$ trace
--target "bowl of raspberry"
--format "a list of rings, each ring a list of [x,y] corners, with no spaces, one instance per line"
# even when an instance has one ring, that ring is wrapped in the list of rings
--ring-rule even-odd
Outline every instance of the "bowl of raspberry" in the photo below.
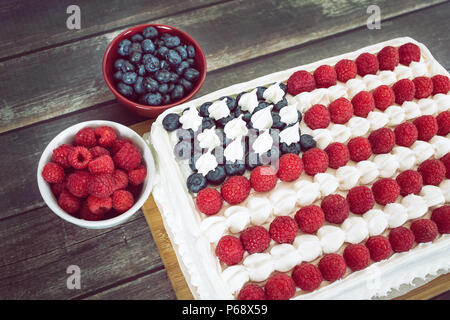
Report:
[[[140,209],[151,193],[155,168],[154,160],[150,150],[144,139],[131,129],[115,122],[95,120],[80,123],[66,129],[56,136],[47,146],[42,154],[38,165],[37,176],[39,190],[45,202],[54,213],[65,220],[81,227],[92,229],[101,229],[116,226],[126,221]]]
[[[120,103],[143,116],[152,118],[157,116],[168,108],[184,103],[193,97],[201,87],[206,77],[206,58],[199,44],[187,33],[174,27],[160,24],[144,24],[129,28],[114,38],[107,48],[103,57],[102,70],[105,82]]]

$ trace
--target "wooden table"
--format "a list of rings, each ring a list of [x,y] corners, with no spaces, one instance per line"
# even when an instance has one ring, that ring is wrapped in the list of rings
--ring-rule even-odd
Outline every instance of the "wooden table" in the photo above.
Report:
[[[147,120],[133,114],[117,103],[103,81],[101,73],[101,58],[110,40],[127,27],[146,22],[157,22],[179,27],[193,36],[205,50],[208,63],[208,72],[205,84],[197,97],[235,83],[357,49],[367,45],[400,36],[410,36],[426,44],[440,63],[448,69],[450,65],[449,42],[450,3],[441,0],[427,1],[402,0],[396,1],[352,1],[194,0],[187,1],[167,0],[94,1],[90,0],[75,1],[81,9],[81,30],[68,30],[66,8],[73,3],[68,0],[2,0],[0,4],[0,204],[0,299],[176,299],[175,294],[142,212],[123,225],[105,230],[90,230],[79,228],[56,217],[44,203],[37,188],[36,169],[41,152],[50,140],[64,128],[82,121],[97,119],[113,120],[129,126]],[[377,4],[381,11],[381,29],[367,29],[366,22],[368,18],[367,6]],[[67,268],[75,264],[81,269],[81,289],[68,289],[66,283],[68,277]],[[449,291],[435,299],[450,299]]]

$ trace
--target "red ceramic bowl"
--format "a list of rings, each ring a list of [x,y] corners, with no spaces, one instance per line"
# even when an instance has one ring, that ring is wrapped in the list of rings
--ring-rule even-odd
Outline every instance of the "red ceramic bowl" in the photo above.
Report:
[[[185,102],[192,98],[198,91],[201,87],[206,77],[206,58],[199,44],[190,36],[186,33],[174,27],[160,24],[144,24],[129,28],[114,38],[107,48],[103,58],[102,67],[102,71],[105,82],[109,88],[119,101],[120,103],[141,115],[147,117],[154,118],[167,109]],[[168,32],[179,37],[182,43],[193,45],[196,51],[195,61],[196,63],[196,69],[200,72],[200,76],[191,92],[181,99],[169,105],[153,106],[145,105],[129,100],[118,92],[115,87],[115,81],[113,80],[114,68],[114,61],[121,56],[117,53],[118,44],[124,39],[129,38],[133,35],[142,32],[147,26],[153,26],[158,30],[160,34]]]

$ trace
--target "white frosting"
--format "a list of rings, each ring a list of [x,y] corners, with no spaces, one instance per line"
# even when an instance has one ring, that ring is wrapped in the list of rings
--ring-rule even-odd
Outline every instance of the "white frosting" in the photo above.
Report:
[[[329,225],[324,225],[317,231],[317,235],[320,241],[322,249],[324,253],[332,253],[337,251],[341,247],[344,242],[346,237],[346,233],[342,229],[338,227]]]
[[[226,99],[222,99],[214,102],[208,107],[208,111],[211,118],[218,120],[229,116],[230,115],[230,111],[226,103]]]
[[[263,281],[267,279],[274,270],[275,267],[271,255],[267,253],[255,253],[248,256],[243,260],[243,264],[248,272],[250,280],[258,282],[259,281]]]
[[[405,118],[406,120],[410,120],[422,116],[421,111],[418,104],[416,102],[412,101],[405,101],[402,105],[402,107],[405,113]]]
[[[224,211],[224,215],[227,219],[227,224],[231,233],[237,233],[242,231],[249,225],[250,221],[250,214],[249,210],[245,207],[241,206],[230,206]]]
[[[228,224],[225,218],[220,216],[210,216],[202,221],[200,226],[200,230],[204,236],[208,239],[209,242],[214,243],[218,242],[222,236],[228,228]]]
[[[338,180],[340,185],[340,189],[345,190],[349,190],[355,186],[356,186],[361,176],[360,169],[359,171],[356,167],[350,166],[345,166],[338,168],[336,171],[336,176]]]
[[[436,102],[432,99],[428,98],[426,98],[418,100],[417,104],[418,104],[420,111],[422,115],[431,115],[435,114],[438,110],[438,107]]]
[[[403,108],[399,106],[394,105],[389,107],[383,112],[388,116],[389,122],[387,123],[391,126],[395,126],[400,124],[404,122],[405,118],[405,112]]]
[[[257,89],[255,89],[250,92],[248,92],[242,95],[239,99],[238,104],[241,108],[244,111],[248,111],[253,114],[254,109],[258,106],[259,102],[257,96]]]
[[[295,239],[293,244],[297,249],[300,255],[302,261],[306,261],[308,262],[314,260],[322,254],[322,249],[320,241],[318,237],[314,235],[302,234],[303,235],[298,235]]]
[[[361,117],[356,117],[356,116],[351,118],[348,122],[348,127],[349,127],[351,131],[352,137],[364,136],[369,130],[371,125],[369,121],[369,120],[366,119]]]
[[[402,199],[402,204],[406,209],[408,216],[409,219],[413,219],[418,218],[424,215],[428,210],[427,204],[425,200],[421,197],[417,195],[411,194],[408,195]]]
[[[433,96],[434,102],[435,100],[437,104],[439,109],[438,111],[441,112],[447,110],[448,110],[448,106],[450,105],[450,95],[440,93]]]
[[[389,119],[388,114],[383,113],[378,111],[370,111],[367,117],[371,125],[371,130],[376,130],[386,126],[389,122]]]
[[[312,135],[317,144],[317,146],[321,149],[325,149],[329,144],[333,142],[333,138],[331,133],[330,130],[326,129],[316,129],[312,131]]]
[[[423,186],[420,192],[420,196],[425,200],[426,204],[428,207],[432,207],[444,204],[445,202],[445,198],[441,190],[438,186],[428,185],[424,185],[426,186]]]
[[[224,128],[224,132],[227,138],[231,139],[235,139],[239,137],[244,136],[248,133],[247,123],[242,119],[243,115],[240,116],[228,122],[227,123]]]
[[[248,201],[247,205],[251,215],[251,222],[256,225],[261,225],[267,221],[272,214],[273,208],[271,202],[265,197],[252,196]]]
[[[332,124],[330,127],[331,135],[333,139],[334,142],[344,143],[348,141],[352,135],[352,132],[350,128],[345,125],[339,124]]]
[[[269,132],[269,130],[266,130],[257,137],[254,142],[253,141],[252,147],[255,152],[256,153],[260,155],[270,150],[273,144],[273,139]]]
[[[224,155],[226,160],[232,162],[239,160],[244,160],[244,151],[243,146],[241,140],[243,139],[239,138],[238,138],[229,143],[224,150]]]
[[[397,157],[391,154],[379,154],[374,157],[373,161],[377,167],[379,174],[380,177],[385,178],[392,177],[395,173],[399,167],[400,165],[397,159]]]
[[[301,206],[306,206],[311,204],[317,200],[321,195],[320,189],[320,185],[317,183],[312,182],[305,180],[301,179],[294,184],[294,188],[297,192],[297,203]]]
[[[245,283],[249,281],[249,275],[247,271],[244,266],[240,265],[234,265],[236,266],[231,266],[225,269],[221,274],[223,278],[228,285],[229,288],[232,293],[235,293],[239,291]]]
[[[352,98],[358,93],[362,91],[366,91],[366,86],[363,80],[358,78],[354,78],[347,81],[346,83],[348,90],[348,95],[351,99]]]
[[[424,141],[416,140],[411,147],[411,149],[414,153],[417,163],[421,163],[430,158],[434,153],[434,149],[432,145],[431,144]]]
[[[367,223],[368,232],[370,236],[374,236],[382,234],[384,231],[388,226],[388,215],[383,212],[382,210],[376,209],[371,209],[362,216]]]
[[[205,148],[209,150],[211,150],[220,145],[221,143],[220,139],[217,135],[215,131],[215,127],[209,129],[205,129],[202,133],[198,134],[197,138],[198,140],[199,145],[201,148]]]
[[[402,204],[398,203],[388,203],[384,208],[384,212],[387,216],[388,222],[390,228],[395,228],[400,226],[404,224],[408,219],[408,212],[407,210]]]
[[[298,122],[297,104],[292,104],[284,107],[280,109],[279,113],[281,122],[282,122],[288,125],[291,124]]]
[[[297,193],[291,188],[284,187],[280,187],[273,190],[269,198],[272,204],[273,210],[274,215],[285,215],[289,213],[294,209],[297,199]]]
[[[275,270],[282,272],[286,272],[290,270],[294,267],[301,262],[301,257],[298,251],[293,245],[289,244],[281,244],[273,247],[270,251],[270,253],[274,262],[274,266]]]
[[[412,78],[412,70],[407,66],[400,64],[395,67],[394,72],[397,76],[397,80],[405,79],[409,79]]]
[[[391,86],[392,85],[397,81],[397,77],[395,73],[393,71],[383,70],[385,71],[380,71],[378,74],[380,81],[385,85]]]
[[[260,130],[264,130],[268,129],[272,126],[273,122],[273,117],[272,119],[271,111],[273,107],[273,105],[271,105],[258,111],[254,113],[251,117],[251,121],[253,125],[254,128]]]
[[[270,86],[264,91],[263,96],[265,100],[275,104],[281,101],[286,93],[280,88],[280,82],[278,82]]]
[[[409,66],[409,67],[412,71],[412,74],[414,78],[416,77],[425,76],[428,72],[428,67],[426,63],[422,62],[420,62],[412,61]]]
[[[396,158],[399,164],[399,169],[403,171],[411,168],[415,165],[416,161],[416,157],[413,151],[409,148],[400,146],[397,146],[393,148],[392,153]]]
[[[448,179],[444,179],[439,186],[446,202],[450,202],[450,180]]]
[[[287,127],[280,132],[279,134],[280,142],[283,143],[283,142],[289,145],[296,142],[300,141],[300,137],[299,128],[297,124],[294,124],[294,125]]]
[[[348,94],[346,86],[338,83],[337,84],[328,88],[328,92],[330,100],[331,101],[344,97],[344,98],[348,98]]]
[[[334,192],[338,187],[339,186],[339,182],[337,178],[331,174],[327,173],[317,173],[314,177],[314,182],[315,182],[320,185],[319,186],[320,191],[323,197],[324,197]]]
[[[429,142],[432,146],[434,150],[434,154],[436,158],[440,158],[450,152],[450,139],[440,136],[437,135],[432,138],[431,138]]]
[[[374,162],[367,160],[363,160],[365,161],[361,161],[356,164],[356,168],[358,169],[360,176],[360,183],[363,184],[368,184],[374,181],[379,175],[379,171],[377,166]]]
[[[179,120],[182,125],[182,128],[187,130],[192,129],[195,133],[200,126],[202,122],[202,118],[195,107],[191,107],[183,113]]]
[[[348,217],[342,224],[342,228],[345,233],[345,241],[354,244],[361,242],[368,237],[369,232],[366,220],[361,217]]]
[[[205,176],[207,173],[215,169],[218,165],[216,157],[212,155],[210,151],[208,151],[208,152],[202,155],[197,159],[195,163],[195,167],[197,168],[198,172]]]
[[[368,74],[363,77],[363,80],[366,86],[367,90],[367,91],[371,91],[382,85],[383,85],[383,83],[378,75],[376,75]]]

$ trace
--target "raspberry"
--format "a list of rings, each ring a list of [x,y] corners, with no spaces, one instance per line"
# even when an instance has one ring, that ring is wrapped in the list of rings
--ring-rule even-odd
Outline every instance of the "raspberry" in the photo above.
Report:
[[[270,241],[270,235],[268,231],[264,227],[260,226],[252,226],[243,231],[240,236],[241,241],[245,250],[250,254],[256,253],[260,253],[264,251],[269,247]]]
[[[396,181],[396,180],[389,178],[384,178],[377,181],[373,184],[371,189],[375,200],[378,204],[383,205],[394,202],[398,197],[400,193],[400,187]]]
[[[324,214],[325,220],[331,223],[338,224],[342,223],[349,215],[349,206],[346,199],[342,196],[338,194],[332,194],[323,198],[321,204],[321,208]]]
[[[351,189],[350,189],[348,193],[346,198],[349,205],[350,211],[356,214],[362,214],[368,211],[373,208],[375,201],[371,189],[365,186],[357,186]]]
[[[386,237],[379,235],[377,236],[373,236],[369,238],[365,244],[365,245],[368,249],[369,250],[371,259],[376,262],[383,260],[384,260],[390,257],[392,249],[389,241]]]
[[[143,183],[147,175],[147,171],[145,166],[141,165],[136,168],[128,172],[128,179],[129,183],[137,186]]]
[[[301,71],[294,72],[289,78],[287,82],[287,92],[293,96],[299,95],[297,94],[304,92],[309,92],[315,89],[316,87],[314,76],[308,72],[303,70],[299,70]]]
[[[433,90],[433,83],[431,79],[427,77],[417,77],[412,80],[414,84],[415,88],[415,98],[417,99],[426,98],[430,96],[432,94]]]
[[[362,244],[350,244],[344,249],[343,256],[345,260],[346,264],[352,271],[356,271],[364,269],[369,265],[370,261],[370,253],[368,248]]]
[[[221,191],[222,196],[225,201],[232,205],[237,204],[243,201],[247,198],[249,194],[251,189],[251,185],[249,180],[242,176],[231,176],[222,184]]]
[[[432,211],[431,219],[436,223],[439,233],[444,234],[449,234],[450,232],[450,205],[446,205],[441,207],[437,208]]]
[[[413,222],[410,227],[411,231],[414,233],[415,241],[418,243],[424,243],[433,241],[437,236],[438,232],[438,230],[437,226],[435,222],[429,219],[421,219]]]
[[[379,53],[378,51],[377,57],[379,64],[379,69],[382,70],[394,70],[394,69],[399,63],[399,56],[398,49],[394,47],[390,46],[385,46]]]
[[[126,143],[134,144],[133,143],[131,140],[127,139],[115,139],[117,140],[113,141],[111,148],[110,148],[112,155],[116,154]]]
[[[388,128],[381,128],[374,131],[369,135],[368,139],[371,145],[372,152],[375,154],[384,154],[390,152],[393,148],[395,144],[395,136],[394,131]]]
[[[404,197],[408,195],[409,194],[418,194],[421,190],[423,185],[423,181],[422,177],[420,173],[414,170],[408,170],[401,172],[396,178],[397,183],[400,187],[400,195]]]
[[[269,233],[271,238],[278,243],[292,243],[295,237],[298,230],[298,226],[295,220],[288,216],[277,216],[271,223],[269,229]]]
[[[97,215],[91,212],[88,206],[87,201],[84,201],[81,205],[81,207],[79,213],[79,218],[82,219],[90,221],[98,221],[104,219],[104,215],[101,214]]]
[[[310,263],[303,262],[295,267],[292,272],[292,277],[297,286],[302,290],[307,291],[313,291],[319,287],[322,281],[322,275],[318,267]]]
[[[219,260],[227,265],[234,265],[238,263],[243,259],[244,249],[240,241],[237,237],[229,235],[224,235],[219,241],[216,247],[215,252]]]
[[[96,137],[100,146],[107,148],[111,147],[113,143],[116,139],[117,137],[115,132],[114,129],[108,126],[100,126],[102,127],[97,127],[94,131]]]
[[[355,62],[357,66],[358,73],[360,76],[364,76],[368,74],[376,74],[379,68],[378,58],[374,55],[369,53],[361,53],[357,58]]]
[[[207,215],[212,215],[218,213],[222,207],[223,200],[220,194],[216,189],[212,188],[205,188],[201,190],[197,193],[196,204],[199,211]]]
[[[450,152],[448,153],[439,160],[444,164],[444,165],[446,169],[446,175],[445,175],[447,179],[450,179]]]
[[[118,213],[122,213],[128,211],[134,204],[134,197],[132,193],[128,191],[124,190],[116,190],[112,195],[112,206]]]
[[[401,46],[400,46],[398,50],[399,54],[399,62],[404,65],[409,66],[412,61],[414,61],[419,62],[420,60],[421,53],[420,52],[420,48],[416,45],[412,43],[407,43]]]
[[[327,128],[330,122],[330,113],[328,109],[328,108],[323,105],[319,104],[316,104],[311,107],[304,115],[304,121],[308,126],[308,127],[312,129]]]
[[[93,159],[94,159],[104,155],[106,155],[111,156],[110,151],[109,151],[103,147],[99,146],[95,146],[95,147],[89,149],[90,154],[91,152],[92,158]]]
[[[343,97],[341,97],[331,102],[328,108],[330,114],[330,118],[333,123],[338,124],[343,124],[347,123],[353,115],[354,111],[352,103],[347,99]]]
[[[296,290],[295,287],[295,283],[292,278],[285,274],[280,273],[274,275],[270,277],[265,285],[265,291],[266,295],[269,300],[287,300],[294,296]]]
[[[438,186],[442,181],[445,177],[446,173],[446,169],[444,164],[440,161],[435,159],[429,159],[420,164],[417,170],[422,176],[424,186],[425,185],[433,185]]]
[[[61,145],[57,148],[53,150],[51,161],[58,164],[63,168],[66,168],[64,169],[70,168],[70,163],[68,159],[68,157],[72,151],[73,150],[73,146],[65,144]]]
[[[141,161],[141,155],[139,151],[133,144],[129,143],[125,143],[119,151],[113,156],[113,160],[116,166],[120,168],[124,169],[128,171],[134,169],[140,165]]]
[[[400,146],[409,147],[417,140],[418,136],[418,132],[416,126],[413,124],[408,122],[404,122],[398,126],[394,129],[395,139],[395,143]]]
[[[353,106],[354,114],[355,115],[357,116],[366,118],[369,113],[370,112],[374,110],[375,106],[375,102],[373,97],[371,93],[367,91],[361,91],[353,97],[351,101]]]
[[[318,173],[325,172],[328,167],[328,156],[326,152],[318,148],[312,148],[303,153],[302,159],[303,161],[305,172],[309,175],[313,176]]]
[[[314,71],[314,77],[317,88],[327,88],[336,84],[337,76],[335,71],[334,68],[328,65],[323,65],[319,67]]]
[[[73,148],[72,152],[69,154],[68,159],[71,166],[76,169],[81,170],[87,168],[88,165],[92,158],[92,156],[89,151],[86,147],[78,146]]]
[[[111,174],[114,173],[115,167],[114,168],[114,163],[112,159],[109,155],[105,155],[98,157],[95,159],[90,161],[88,165],[89,172],[92,174],[109,173]]]
[[[389,106],[393,105],[395,101],[395,96],[394,92],[390,86],[385,85],[381,85],[374,90],[372,94],[374,99],[375,107],[380,110],[382,111],[386,110]]]
[[[113,193],[114,189],[114,180],[112,175],[110,174],[98,174],[96,175],[92,175],[89,177],[88,184],[88,193],[91,195],[101,198],[110,196]]]
[[[74,214],[75,213],[80,209],[81,203],[80,199],[76,197],[66,190],[63,190],[60,195],[58,199],[58,203],[61,208],[65,211],[70,214]]]
[[[300,177],[303,170],[303,162],[301,158],[297,155],[293,153],[288,153],[281,156],[278,163],[278,168],[277,175],[280,180],[288,182],[293,181]]]
[[[341,143],[335,142],[328,145],[325,149],[326,154],[327,152],[329,163],[329,167],[335,169],[336,169],[343,166],[347,164],[350,158],[350,154],[348,149],[346,145]]]
[[[372,152],[370,143],[368,139],[363,137],[355,137],[350,140],[347,145],[350,155],[350,159],[356,162],[366,160],[371,156]]]
[[[270,166],[259,166],[252,170],[250,177],[250,182],[253,189],[258,192],[266,192],[272,190],[276,186],[277,180],[277,175],[274,169]]]
[[[143,188],[143,184],[141,184],[137,186],[130,184],[129,183],[126,190],[130,192],[134,197],[135,198],[139,198],[141,194]]]
[[[450,133],[450,111],[447,110],[440,113],[436,118],[438,129],[437,134],[443,136],[445,136]]]
[[[240,291],[237,298],[239,300],[267,300],[266,294],[265,294],[264,290],[260,286],[253,284],[248,284],[243,287]]]
[[[299,228],[303,232],[312,234],[316,232],[323,224],[325,219],[324,213],[320,207],[314,205],[310,205],[301,208],[296,212],[295,216],[295,220]]]
[[[92,128],[88,127],[82,129],[77,132],[74,138],[74,144],[77,146],[82,146],[88,148],[89,148],[93,147],[97,145],[97,142],[94,131]]]
[[[323,277],[326,281],[333,282],[343,277],[345,273],[346,269],[346,263],[343,257],[335,253],[331,253],[326,255],[322,257],[318,264],[318,267]]]
[[[87,203],[89,210],[95,215],[102,216],[112,209],[112,201],[111,197],[100,198],[90,195],[87,199]]]
[[[53,183],[50,185],[52,192],[55,196],[57,199],[61,193],[66,189],[67,183],[67,179],[65,179],[61,182],[57,183]]]
[[[400,226],[391,230],[389,234],[389,241],[394,252],[404,252],[409,251],[412,247],[414,243],[415,238],[413,232],[409,229],[405,227]]]
[[[341,81],[342,82],[346,82],[351,79],[355,78],[357,74],[357,67],[355,62],[351,60],[345,59],[343,59],[338,62],[335,66],[335,71],[337,75],[337,80]]]
[[[67,180],[67,188],[70,193],[75,196],[81,198],[87,197],[88,195],[88,187],[87,187],[90,174],[86,171],[76,171],[76,172],[69,174]]]
[[[432,77],[433,87],[433,91],[432,93],[433,95],[441,93],[442,94],[446,94],[449,92],[450,88],[450,81],[448,77],[443,75],[436,75]]]
[[[114,185],[114,190],[118,190],[125,189],[128,185],[128,175],[125,171],[118,169],[116,169],[113,175]]]
[[[45,165],[42,170],[42,176],[44,180],[50,183],[59,183],[63,181],[65,176],[65,173],[63,168],[58,164],[51,162],[50,162],[46,164]]]
[[[408,79],[402,79],[398,81],[392,86],[395,96],[395,102],[400,105],[401,105],[406,101],[412,101],[415,96],[415,87],[414,82]]]

